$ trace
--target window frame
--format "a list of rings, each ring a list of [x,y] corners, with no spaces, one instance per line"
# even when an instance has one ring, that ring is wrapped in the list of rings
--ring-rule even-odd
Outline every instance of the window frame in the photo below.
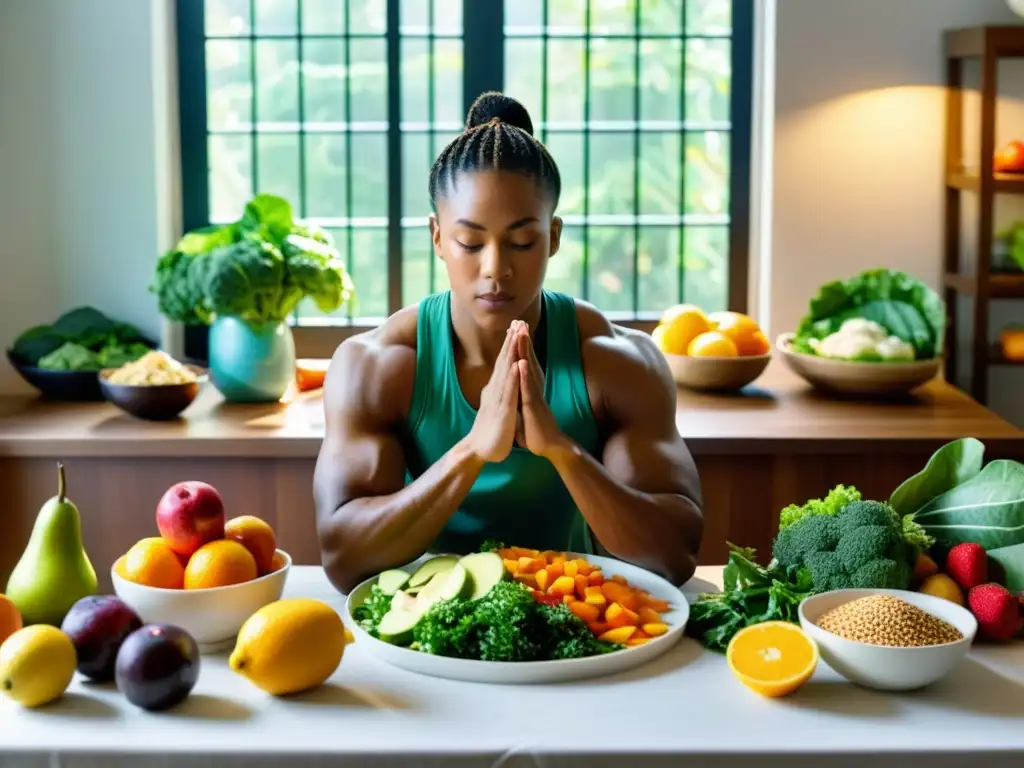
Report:
[[[730,111],[728,246],[728,308],[741,312],[747,312],[751,245],[751,221],[755,0],[732,0]],[[205,54],[205,0],[176,0],[176,25],[180,170],[180,204],[182,232],[209,225],[208,135]],[[388,151],[387,299],[389,315],[402,307],[402,201],[403,197],[400,58],[401,54],[400,13],[401,0],[386,0],[387,105],[388,109],[387,147]],[[474,63],[463,67],[463,113],[467,112],[475,96],[484,91],[504,89],[504,0],[462,0],[463,29],[475,32],[462,35],[463,60]],[[379,327],[380,321],[357,317],[351,319],[335,318],[306,318],[291,324],[299,357],[330,357],[343,339]],[[184,331],[185,357],[202,362],[207,359],[207,326],[186,326]],[[657,323],[657,314],[608,313],[615,324],[651,332]],[[254,30],[238,39],[262,39]]]

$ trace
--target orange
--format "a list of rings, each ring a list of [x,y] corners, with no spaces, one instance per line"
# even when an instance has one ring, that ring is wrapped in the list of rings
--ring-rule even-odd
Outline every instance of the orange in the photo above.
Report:
[[[161,537],[152,537],[142,539],[132,546],[121,561],[118,573],[128,580],[146,586],[170,589],[182,589],[184,580],[184,568],[178,556]]]
[[[0,645],[11,635],[23,628],[23,621],[20,612],[13,602],[3,594],[0,594]]]
[[[708,317],[712,328],[730,338],[736,344],[738,355],[745,356],[766,354],[770,347],[767,340],[756,321],[744,314],[730,311],[712,312]]]
[[[762,331],[758,330],[751,336],[745,339],[743,343],[737,342],[737,347],[738,351],[741,356],[758,356],[770,353],[770,344],[767,338]]]
[[[273,557],[271,567],[269,571],[270,573],[274,573],[282,569],[285,565],[285,560],[283,556],[279,553],[275,553]]]
[[[228,586],[256,579],[258,573],[255,559],[246,547],[234,540],[221,539],[209,542],[201,547],[191,556],[185,569],[184,582],[185,589],[199,589]]]
[[[243,545],[253,556],[259,573],[267,573],[271,571],[273,558],[276,551],[276,537],[273,528],[263,520],[250,514],[229,519],[225,525],[224,538],[234,540]]]
[[[732,339],[717,331],[709,331],[699,335],[690,342],[687,352],[690,356],[701,357],[734,357],[738,356],[737,346]]]
[[[685,355],[689,346],[693,339],[710,329],[708,319],[703,311],[698,307],[691,305],[681,305],[666,311],[661,324],[664,329],[660,337],[663,351],[670,354]]]
[[[735,634],[726,649],[726,657],[729,668],[742,683],[756,692],[769,697],[785,696],[799,688],[811,678],[817,666],[819,655],[815,642],[796,624],[780,621],[770,621],[746,627]]]

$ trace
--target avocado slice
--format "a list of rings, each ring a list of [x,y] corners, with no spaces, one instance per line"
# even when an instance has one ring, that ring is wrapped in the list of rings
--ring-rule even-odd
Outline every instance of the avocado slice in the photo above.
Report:
[[[392,598],[391,606],[389,611],[405,611],[414,612],[418,611],[416,598],[403,591],[398,591]]]
[[[447,599],[451,599],[466,596],[472,589],[472,583],[466,570],[461,564],[457,563],[448,571],[435,574],[429,583],[421,589],[416,598],[418,609],[424,613],[437,602]]]
[[[424,614],[436,603],[442,600],[463,597],[472,590],[472,583],[466,570],[458,562],[449,570],[435,573],[432,579],[419,590],[419,594],[415,597],[402,590],[394,594],[389,611],[383,616],[377,629],[378,637],[385,642],[397,645],[407,645],[412,642],[415,627]]]
[[[405,571],[397,569],[389,569],[380,573],[378,577],[377,584],[381,591],[387,595],[394,595],[406,585],[410,579],[410,574]]]
[[[408,610],[394,607],[383,616],[377,628],[377,634],[382,641],[396,645],[407,645],[412,642],[414,629],[422,615],[418,609]]]
[[[487,595],[494,586],[505,578],[506,570],[501,556],[494,552],[478,552],[463,556],[458,563],[468,572],[472,586],[472,590],[466,599],[475,600]]]
[[[412,588],[423,586],[428,582],[437,574],[449,571],[455,564],[459,562],[459,557],[455,555],[442,555],[431,558],[421,565],[412,575],[407,585]]]

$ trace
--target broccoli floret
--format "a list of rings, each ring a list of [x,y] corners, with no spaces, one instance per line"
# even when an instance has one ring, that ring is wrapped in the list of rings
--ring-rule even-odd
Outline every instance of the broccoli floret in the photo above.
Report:
[[[780,532],[773,545],[773,556],[785,566],[805,566],[807,556],[813,553],[835,550],[840,538],[836,520],[830,516],[815,516],[806,518],[798,524],[788,527]]]
[[[834,516],[822,515],[807,517],[781,531],[774,542],[773,555],[782,567],[808,567],[817,592],[854,587],[906,589],[910,581],[914,553],[903,538],[901,521],[889,505],[883,502],[858,500],[846,505]]]
[[[881,525],[865,525],[858,528],[850,528],[848,533],[838,542],[835,551],[845,569],[851,573],[857,570],[864,565],[878,558],[880,553],[888,554],[894,545],[901,544],[897,534],[889,527]]]
[[[853,530],[865,526],[880,526],[893,527],[901,537],[901,530],[898,518],[894,511],[887,503],[875,501],[862,501],[852,502],[844,507],[838,517],[839,531],[841,537]]]
[[[909,565],[903,560],[897,560],[886,558],[879,558],[866,563],[851,574],[849,586],[855,588],[869,588],[906,589],[910,580],[912,571]]]
[[[822,592],[845,588],[847,586],[845,570],[838,555],[834,552],[825,551],[812,553],[806,558],[807,566],[811,574],[812,583],[817,591]]]

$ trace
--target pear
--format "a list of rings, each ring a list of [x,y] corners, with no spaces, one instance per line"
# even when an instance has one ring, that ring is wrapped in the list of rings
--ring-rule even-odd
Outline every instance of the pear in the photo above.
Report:
[[[40,509],[27,546],[9,579],[6,589],[6,595],[20,611],[24,625],[47,624],[59,627],[72,606],[80,599],[96,593],[98,586],[97,575],[83,546],[80,516],[77,507],[67,498],[63,463],[58,463],[58,494],[48,500]]]

